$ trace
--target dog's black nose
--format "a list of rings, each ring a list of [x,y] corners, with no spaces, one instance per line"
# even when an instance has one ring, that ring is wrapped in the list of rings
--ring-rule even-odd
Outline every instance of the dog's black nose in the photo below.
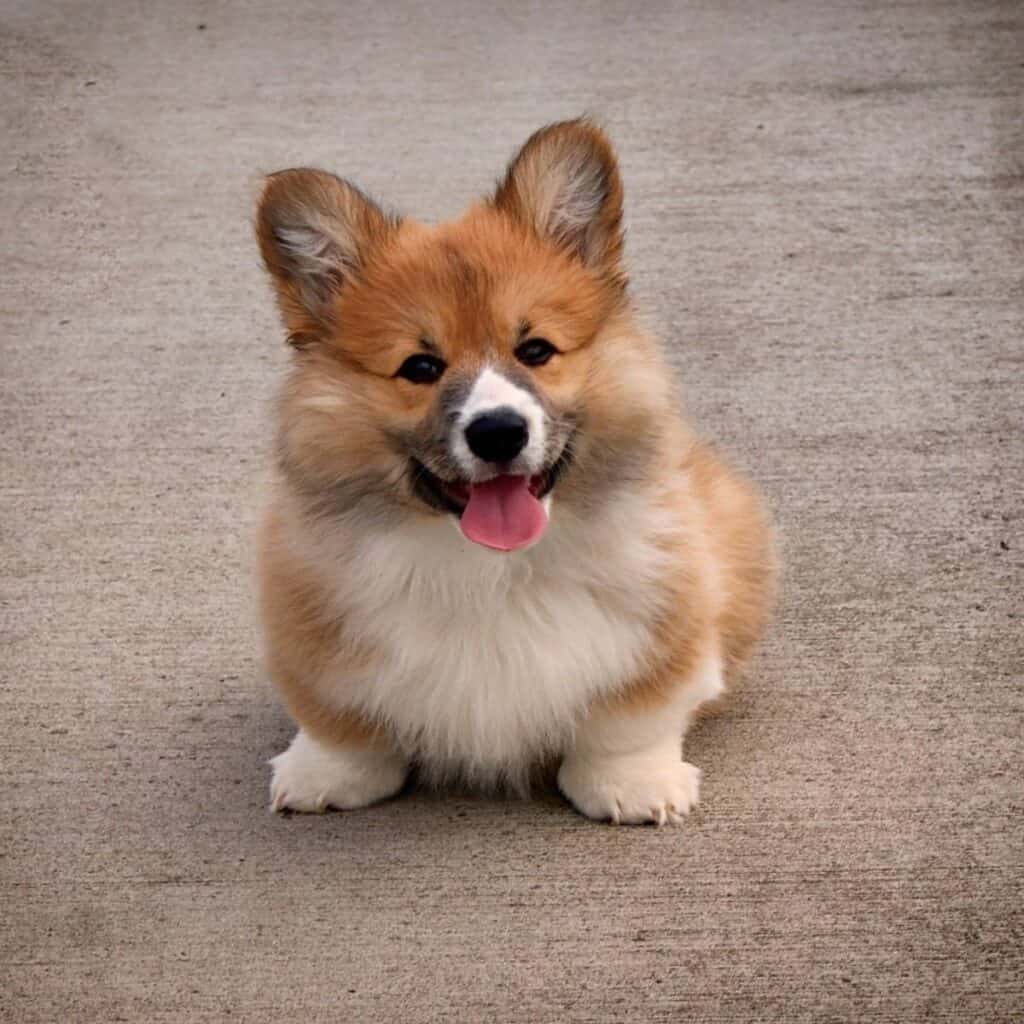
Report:
[[[498,408],[475,417],[465,428],[465,437],[471,451],[482,460],[491,463],[511,462],[522,450],[528,442],[528,429],[526,420],[511,408]]]

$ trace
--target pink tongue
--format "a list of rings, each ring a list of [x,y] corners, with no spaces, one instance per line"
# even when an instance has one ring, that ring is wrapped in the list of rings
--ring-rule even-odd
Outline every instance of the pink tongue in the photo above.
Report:
[[[542,504],[529,490],[529,479],[524,476],[499,476],[484,483],[470,485],[468,502],[460,520],[460,527],[465,537],[474,542],[493,549],[509,551],[524,547],[538,539],[543,533],[547,524],[547,515]]]

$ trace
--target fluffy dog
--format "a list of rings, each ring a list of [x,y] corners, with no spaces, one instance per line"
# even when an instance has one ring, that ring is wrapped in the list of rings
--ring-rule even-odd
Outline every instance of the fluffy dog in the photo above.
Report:
[[[612,147],[593,122],[579,120],[547,126],[525,142],[494,193],[451,223],[431,226],[386,212],[351,183],[324,172],[297,168],[269,176],[259,205],[256,232],[295,357],[277,408],[277,471],[261,535],[260,589],[268,669],[299,729],[289,748],[273,759],[272,807],[300,811],[359,808],[397,793],[414,763],[426,778],[525,788],[536,765],[557,757],[559,788],[580,812],[594,819],[625,823],[678,823],[698,799],[700,772],[682,759],[682,737],[699,706],[719,696],[766,624],[774,575],[770,532],[756,492],[690,433],[680,415],[657,344],[636,323],[622,260],[622,186]]]

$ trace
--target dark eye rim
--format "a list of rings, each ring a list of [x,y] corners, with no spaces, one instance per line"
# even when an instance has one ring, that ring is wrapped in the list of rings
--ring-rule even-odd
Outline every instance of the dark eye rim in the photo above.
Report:
[[[515,352],[516,358],[526,366],[543,366],[559,351],[548,339],[537,336],[527,338],[516,347]],[[531,349],[535,354],[531,355]]]
[[[440,358],[429,353],[414,353],[405,359],[394,376],[414,384],[428,384],[435,383],[443,374],[447,368],[447,364]]]

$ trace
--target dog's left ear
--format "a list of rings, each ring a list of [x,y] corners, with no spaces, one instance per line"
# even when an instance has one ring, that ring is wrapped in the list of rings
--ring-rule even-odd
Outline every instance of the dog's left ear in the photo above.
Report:
[[[536,132],[524,145],[510,164],[493,200],[495,206],[531,226],[538,233],[570,251],[590,267],[625,282],[621,267],[623,241],[622,218],[623,189],[613,148],[605,133],[587,118],[551,124]]]

